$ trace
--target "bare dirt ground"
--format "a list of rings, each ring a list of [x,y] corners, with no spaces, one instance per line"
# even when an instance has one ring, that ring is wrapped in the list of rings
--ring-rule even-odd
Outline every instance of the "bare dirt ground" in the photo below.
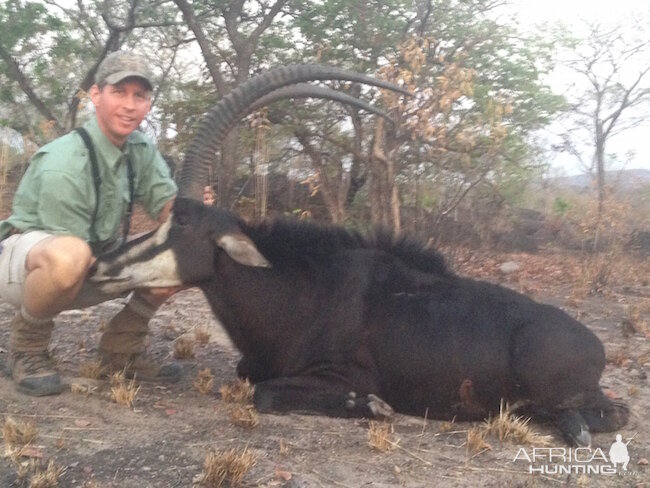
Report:
[[[99,382],[87,393],[74,393],[69,388],[58,397],[32,398],[19,394],[5,375],[0,375],[0,420],[33,421],[39,432],[19,462],[36,461],[44,466],[49,459],[62,469],[57,486],[107,488],[191,487],[202,471],[205,457],[209,451],[248,450],[257,459],[240,484],[246,487],[496,487],[581,486],[594,487],[647,487],[650,446],[648,370],[650,365],[650,350],[647,331],[650,318],[649,260],[633,263],[630,276],[596,294],[584,293],[571,266],[563,256],[500,256],[488,259],[480,252],[460,265],[461,273],[499,281],[561,307],[590,327],[604,342],[610,358],[602,382],[608,393],[622,398],[632,409],[631,421],[620,433],[628,443],[630,461],[627,472],[614,475],[573,473],[567,474],[529,473],[530,463],[522,459],[521,448],[532,455],[532,447],[487,436],[490,448],[477,452],[467,448],[467,431],[477,424],[463,423],[448,425],[440,421],[397,415],[392,424],[393,449],[381,452],[368,445],[368,421],[297,415],[259,415],[259,424],[253,428],[239,427],[231,421],[230,406],[219,397],[218,386],[234,380],[238,354],[213,318],[199,290],[187,290],[174,296],[154,318],[151,349],[158,358],[169,355],[178,336],[192,336],[195,327],[207,327],[212,335],[208,344],[195,346],[195,358],[184,360],[185,376],[178,384],[162,386],[142,384],[131,408],[112,402],[109,382]],[[79,365],[95,358],[100,326],[119,310],[122,304],[115,300],[86,310],[66,312],[57,319],[53,345],[67,384],[79,383]],[[15,464],[8,455],[0,458],[0,487],[19,486]],[[12,308],[0,302],[0,361],[4,363]],[[194,379],[203,368],[209,368],[216,379],[213,391],[204,396],[193,385]],[[592,454],[597,447],[607,455],[617,433],[595,434]],[[520,272],[499,278],[497,264],[512,259],[523,265]],[[555,435],[552,447],[567,448],[550,426],[535,425],[536,432]],[[586,450],[579,462],[554,462],[547,466],[586,464],[600,465],[600,459],[585,464]]]

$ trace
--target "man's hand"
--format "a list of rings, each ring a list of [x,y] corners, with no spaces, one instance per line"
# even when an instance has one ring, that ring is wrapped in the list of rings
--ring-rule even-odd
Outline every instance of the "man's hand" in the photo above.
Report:
[[[147,302],[156,307],[160,305],[177,292],[190,288],[189,286],[179,285],[180,286],[151,288],[142,288],[138,289],[139,295]]]
[[[179,284],[179,286],[168,287],[148,288],[137,289],[141,297],[148,302],[153,305],[159,306],[166,300],[177,292],[191,287]],[[215,195],[211,186],[204,186],[203,203],[207,206],[212,206],[215,202]],[[162,223],[168,218],[174,202],[174,198],[165,205],[158,218],[158,222]]]
[[[213,190],[211,186],[205,186],[204,188],[203,199],[203,204],[207,206],[213,206],[215,202],[215,195]]]

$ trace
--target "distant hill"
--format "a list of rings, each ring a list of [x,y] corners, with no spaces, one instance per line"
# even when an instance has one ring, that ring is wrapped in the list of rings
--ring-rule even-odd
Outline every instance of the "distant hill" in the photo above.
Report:
[[[608,171],[606,174],[606,183],[611,186],[617,191],[630,191],[650,185],[650,169],[626,169],[628,170]],[[548,183],[557,188],[562,188],[578,190],[589,189],[593,184],[593,176],[589,174],[548,178],[544,183]]]

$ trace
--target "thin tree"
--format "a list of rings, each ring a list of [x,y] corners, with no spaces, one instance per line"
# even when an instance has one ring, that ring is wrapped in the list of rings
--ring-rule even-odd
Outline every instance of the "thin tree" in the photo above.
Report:
[[[580,82],[576,82],[568,92],[578,94],[571,98],[570,116],[574,121],[577,130],[566,135],[565,146],[571,153],[580,154],[576,134],[585,132],[591,148],[590,170],[596,173],[598,204],[598,215],[602,217],[606,196],[606,172],[608,165],[607,145],[617,135],[650,121],[650,112],[641,108],[650,103],[650,45],[647,40],[634,37],[648,28],[636,30],[626,30],[620,25],[606,28],[598,24],[588,24],[588,36],[579,41],[570,58],[562,64],[579,75]]]

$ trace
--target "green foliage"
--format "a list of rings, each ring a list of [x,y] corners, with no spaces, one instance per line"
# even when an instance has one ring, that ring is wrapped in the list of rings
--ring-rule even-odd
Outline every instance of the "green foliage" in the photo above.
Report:
[[[572,206],[568,201],[561,197],[556,197],[553,202],[552,210],[554,214],[560,216],[564,216],[568,213]]]
[[[409,18],[415,15],[409,9],[411,2],[399,0],[371,0],[363,2],[351,2],[347,0],[327,0],[318,2],[305,2],[296,21],[296,25],[305,40],[305,48],[302,55],[307,58],[363,70],[376,68],[378,59],[394,51],[401,41]]]
[[[0,31],[2,31],[2,43],[5,49],[9,50],[14,49],[26,51],[40,48],[40,35],[61,29],[62,25],[60,19],[50,13],[42,2],[24,2],[20,0],[7,0],[0,5]]]
[[[44,142],[57,134],[47,132],[46,126],[42,124],[36,108],[26,101],[23,91],[25,82],[33,92],[32,97],[36,97],[59,121],[65,120],[69,106],[70,98],[78,88],[81,76],[85,73],[83,60],[92,59],[93,51],[88,44],[88,40],[75,35],[73,20],[61,15],[57,10],[40,2],[26,2],[18,0],[11,0],[0,4],[0,30],[2,34],[0,41],[0,49],[4,55],[0,57],[0,101],[11,114],[13,120],[12,127],[23,132],[30,132],[40,138],[39,142]],[[18,66],[24,79],[20,81],[16,76],[14,64]]]

